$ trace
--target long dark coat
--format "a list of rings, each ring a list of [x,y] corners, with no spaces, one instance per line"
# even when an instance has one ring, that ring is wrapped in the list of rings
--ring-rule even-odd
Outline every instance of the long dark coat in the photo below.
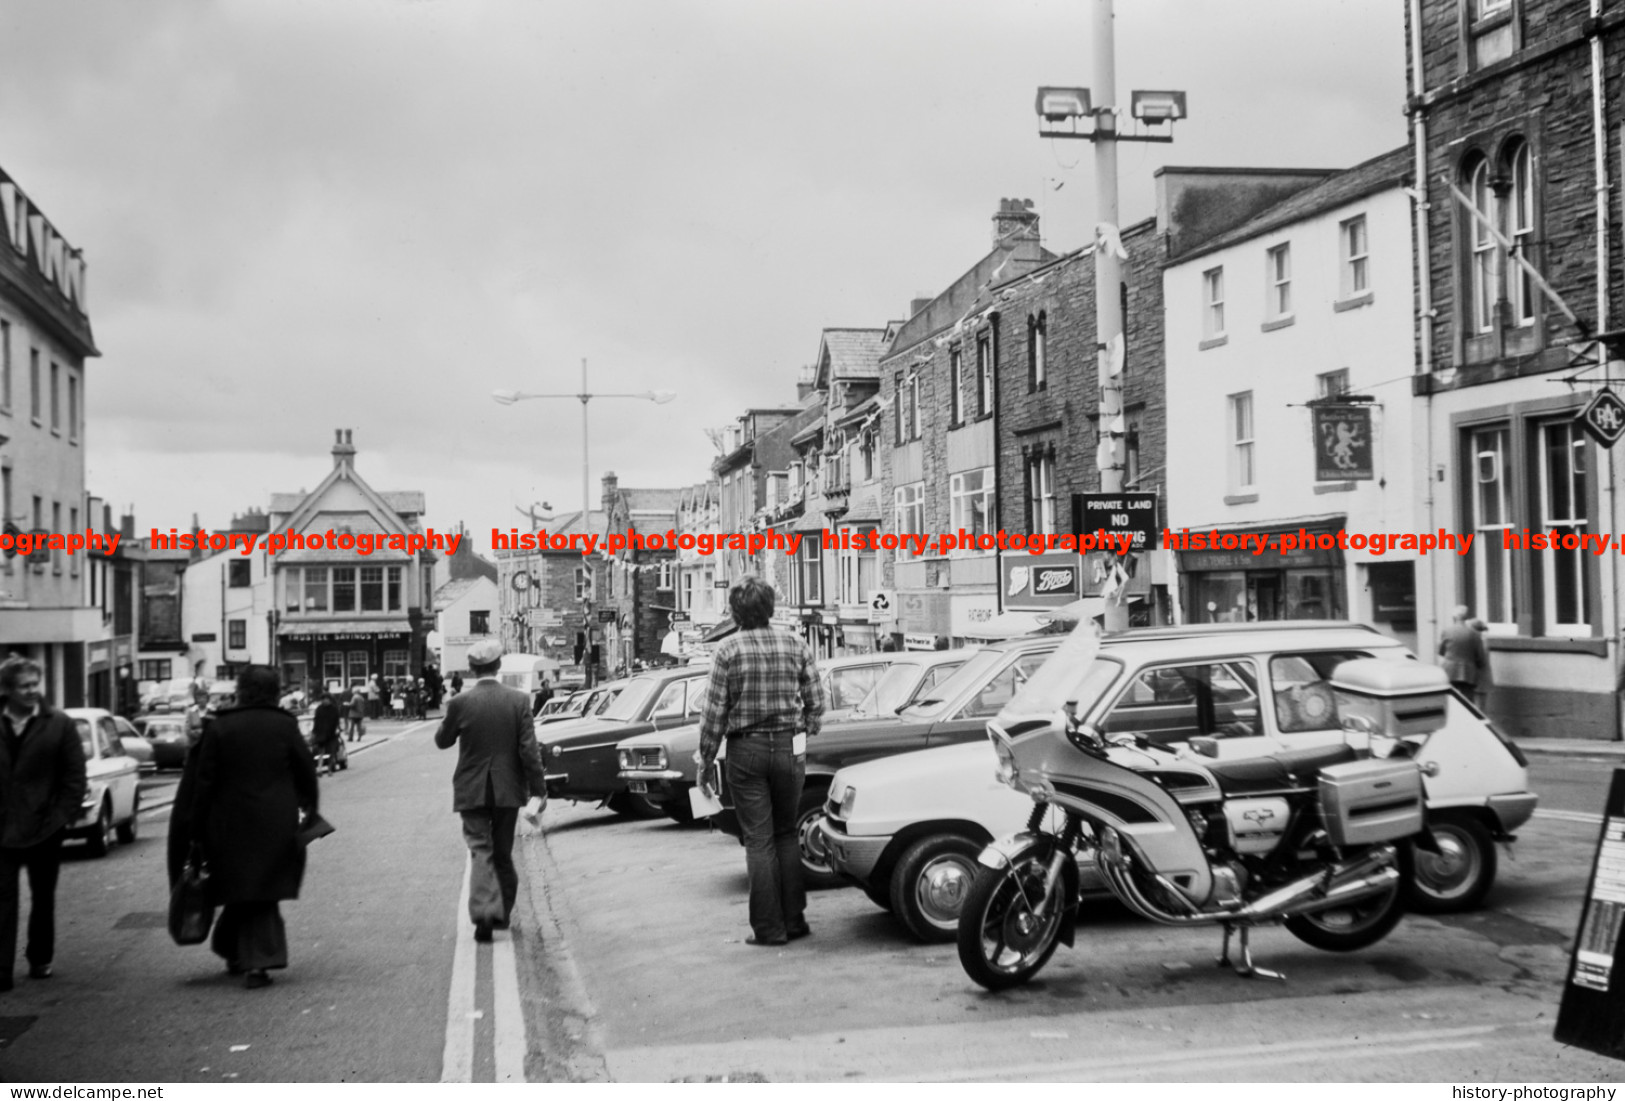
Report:
[[[305,852],[296,839],[301,812],[318,808],[318,782],[313,759],[292,715],[273,706],[231,708],[218,713],[189,757],[172,812],[168,852],[171,882],[175,881],[193,839],[202,844],[211,875],[211,893],[216,903],[297,899],[305,865]]]

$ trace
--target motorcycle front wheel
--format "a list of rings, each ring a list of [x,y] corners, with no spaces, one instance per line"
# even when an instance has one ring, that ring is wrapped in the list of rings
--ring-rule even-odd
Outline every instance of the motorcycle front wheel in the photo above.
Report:
[[[1056,948],[1065,909],[1060,892],[1045,905],[1043,901],[1047,866],[1043,860],[1030,856],[1000,870],[981,867],[967,895],[960,914],[957,937],[959,957],[968,975],[981,986],[996,991],[1023,984],[1044,967]]]

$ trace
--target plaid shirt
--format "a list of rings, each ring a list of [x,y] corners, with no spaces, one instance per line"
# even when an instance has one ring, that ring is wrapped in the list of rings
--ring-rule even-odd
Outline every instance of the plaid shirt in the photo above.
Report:
[[[722,740],[730,734],[804,731],[811,736],[820,732],[825,703],[823,689],[811,652],[802,640],[781,630],[764,628],[742,631],[723,641],[713,653],[706,705],[701,724],[701,755],[707,767],[715,758]]]

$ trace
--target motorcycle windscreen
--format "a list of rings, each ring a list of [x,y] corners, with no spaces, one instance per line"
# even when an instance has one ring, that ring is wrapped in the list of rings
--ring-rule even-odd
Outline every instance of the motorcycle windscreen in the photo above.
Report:
[[[1014,694],[997,716],[997,722],[1006,727],[1018,719],[1061,714],[1068,701],[1076,698],[1099,654],[1101,641],[1097,628],[1092,621],[1086,620],[1077,625],[1054,653]],[[1094,700],[1077,699],[1079,715],[1086,714]],[[1105,685],[1090,685],[1096,698],[1110,684],[1109,678]]]

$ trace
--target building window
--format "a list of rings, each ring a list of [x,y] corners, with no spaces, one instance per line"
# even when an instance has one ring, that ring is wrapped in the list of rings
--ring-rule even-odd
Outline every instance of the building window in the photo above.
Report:
[[[69,509],[69,532],[75,532],[79,531],[79,511],[76,506]],[[69,555],[70,576],[79,577],[79,555]]]
[[[171,679],[171,659],[140,659],[138,663],[138,681],[166,681]]]
[[[964,420],[963,382],[963,367],[961,350],[957,345],[950,349],[949,355],[950,371],[949,387],[950,391],[950,427],[962,424]]]
[[[305,611],[310,612],[325,612],[329,609],[328,588],[328,567],[307,567],[303,569],[304,577]]]
[[[863,481],[867,482],[873,480],[875,476],[875,465],[876,437],[873,431],[863,433],[858,446],[861,472]]]
[[[1054,455],[1047,451],[1028,455],[1026,462],[1026,515],[1029,534],[1056,534],[1056,503],[1054,485]]]
[[[1346,300],[1365,293],[1369,288],[1369,261],[1366,217],[1362,215],[1342,222],[1340,226],[1341,250],[1341,265],[1340,296]]]
[[[227,623],[228,638],[227,645],[229,649],[237,650],[246,649],[247,645],[246,631],[247,621],[243,619],[230,619]]]
[[[844,604],[860,604],[866,602],[875,585],[876,569],[876,556],[874,551],[860,551],[844,550],[838,552],[840,593],[839,601]]]
[[[398,566],[387,567],[385,583],[387,610],[393,612],[402,610],[403,604],[403,568]]]
[[[353,650],[348,652],[347,659],[347,666],[350,686],[366,683],[369,673],[369,656],[366,650]]]
[[[823,600],[821,584],[822,575],[821,548],[821,539],[807,539],[803,541],[798,563],[800,574],[800,588],[803,604],[821,604]]]
[[[921,427],[922,415],[920,405],[920,397],[921,393],[920,378],[918,371],[909,373],[908,382],[908,389],[909,441],[921,439]]]
[[[235,558],[228,561],[228,588],[246,588],[251,586],[251,561],[246,558]]]
[[[1137,411],[1126,414],[1124,482],[1125,489],[1138,487],[1141,475],[1141,437],[1142,413]]]
[[[669,591],[674,589],[674,563],[668,560],[658,563],[657,582],[656,586],[657,590]]]
[[[409,676],[408,658],[409,654],[407,650],[396,649],[382,651],[382,670],[384,678],[392,681]]]
[[[1581,549],[1579,537],[1588,531],[1587,478],[1587,442],[1583,431],[1573,419],[1542,423],[1536,429],[1539,454],[1539,485],[1538,512],[1541,527],[1548,536],[1547,550],[1540,559],[1543,586],[1542,601],[1546,635],[1589,636],[1590,571],[1586,567],[1590,550]],[[1573,546],[1563,546],[1563,540],[1572,540]]]
[[[1252,489],[1255,485],[1253,403],[1253,396],[1251,392],[1232,395],[1228,398],[1231,435],[1231,487],[1236,490]]]
[[[50,382],[50,427],[53,434],[60,434],[61,428],[60,365],[53,360],[50,364],[49,376]]]
[[[1291,288],[1291,260],[1289,243],[1284,243],[1268,250],[1266,255],[1267,287],[1267,321],[1280,320],[1291,316],[1293,312]]]
[[[1496,253],[1496,246],[1489,228],[1481,219],[1469,215],[1472,256],[1471,261],[1468,328],[1471,333],[1489,332],[1492,328],[1494,303],[1498,297]],[[1488,160],[1480,160],[1470,173],[1468,194],[1478,212],[1493,220],[1495,206],[1490,185],[1490,168]]]
[[[1471,497],[1471,528],[1475,535],[1473,546],[1473,606],[1477,615],[1490,623],[1510,626],[1515,622],[1516,612],[1513,599],[1511,557],[1503,542],[1505,534],[1512,529],[1512,488],[1510,476],[1510,429],[1504,425],[1472,431],[1469,436],[1469,468],[1473,478]]]
[[[988,334],[983,334],[977,338],[976,349],[977,416],[981,417],[990,415],[993,407],[993,366],[991,352],[991,341]]]
[[[323,675],[326,686],[330,689],[342,689],[344,685],[344,668],[342,651],[325,651],[323,655]]]
[[[1532,154],[1528,142],[1518,141],[1508,156],[1511,182],[1504,222],[1505,231],[1519,257],[1527,259],[1534,228],[1534,207]],[[1532,326],[1535,321],[1536,297],[1532,279],[1520,265],[1508,265],[1508,296],[1513,324],[1518,327]]]
[[[695,576],[692,571],[685,571],[681,574],[682,588],[680,608],[685,613],[693,610],[694,604]]]
[[[918,482],[896,487],[894,491],[894,533],[899,536],[924,533],[923,494],[924,482]],[[896,557],[903,558],[909,553],[899,547]]]
[[[591,599],[593,594],[591,576],[587,569],[578,567],[575,571],[575,599],[579,601]]]
[[[1216,339],[1225,335],[1224,296],[1223,267],[1216,267],[1203,273],[1203,339]]]
[[[994,526],[992,521],[994,470],[991,467],[954,474],[950,479],[950,534],[957,539],[962,532],[974,536],[991,534]]]
[[[77,375],[70,370],[68,374],[68,435],[70,442],[77,442],[79,438],[79,381]]]
[[[12,360],[11,323],[0,319],[0,411],[10,412],[12,405]]]
[[[56,533],[62,532],[62,507],[60,502],[52,502],[52,517],[51,532]],[[51,557],[53,572],[57,574],[61,574],[61,557],[63,552],[51,550]]]
[[[30,348],[30,406],[32,423],[36,425],[41,424],[43,391],[40,367],[40,354],[38,348]]]
[[[1471,68],[1477,70],[1509,57],[1518,49],[1520,38],[1520,21],[1517,0],[1467,0],[1462,6],[1467,59]]]
[[[384,567],[360,567],[360,610],[364,612],[379,612],[384,610]]]
[[[282,584],[284,599],[283,605],[287,614],[296,614],[301,611],[302,599],[302,583],[301,572],[298,567],[285,569],[282,573]]]
[[[1047,388],[1047,314],[1041,311],[1037,316],[1028,318],[1029,393]]]
[[[13,484],[12,471],[9,466],[0,466],[0,525],[16,521],[13,511]]]
[[[1348,368],[1343,368],[1317,375],[1317,398],[1325,399],[1336,398],[1350,391],[1350,377]]]
[[[469,635],[489,635],[489,610],[470,610],[469,615]]]
[[[352,612],[356,610],[356,571],[354,567],[333,567],[332,572],[333,577],[332,596],[332,608],[334,612]]]
[[[894,446],[900,446],[905,442],[904,433],[904,410],[905,396],[902,372],[894,374],[893,416],[894,428]]]

